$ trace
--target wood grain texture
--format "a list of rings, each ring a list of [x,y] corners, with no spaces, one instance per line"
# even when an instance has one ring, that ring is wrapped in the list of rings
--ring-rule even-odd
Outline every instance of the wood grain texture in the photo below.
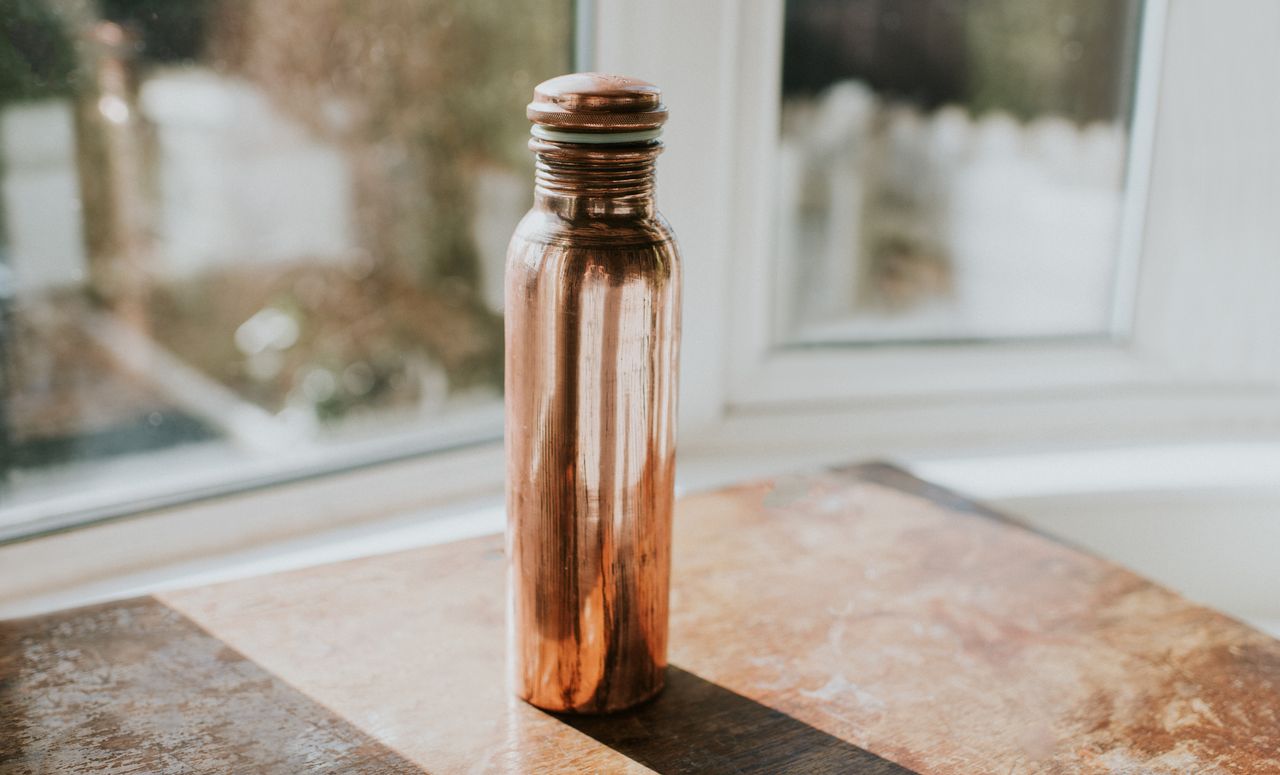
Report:
[[[1252,773],[1280,769],[1280,643],[1216,612],[1196,605],[1115,565],[1057,543],[882,465],[750,485],[699,498],[696,519],[677,519],[671,660],[702,676],[922,773],[1033,772]]]
[[[671,694],[617,718],[567,723],[514,699],[505,672],[502,539],[496,536],[164,595],[162,600],[259,665],[402,757],[429,772],[820,772],[896,766],[922,773],[1260,773],[1280,771],[1280,642],[1105,562],[1047,539],[888,467],[870,466],[766,481],[684,498],[677,508],[672,578]],[[154,716],[107,721],[132,726],[125,747],[161,751],[175,740]],[[110,647],[113,671],[149,661],[166,636]],[[57,714],[69,725],[82,708],[26,701],[24,715]],[[221,708],[197,692],[178,730]],[[241,697],[220,704],[252,703],[252,685],[209,683]],[[4,696],[12,698],[12,639],[4,641]],[[25,656],[51,675],[59,663],[48,650]],[[0,720],[14,723],[12,702]],[[258,734],[276,740],[269,723]]]
[[[18,775],[41,773],[257,772],[380,773],[419,772],[417,768],[226,646],[174,611],[151,599],[140,599],[48,616],[0,623],[0,773]]]

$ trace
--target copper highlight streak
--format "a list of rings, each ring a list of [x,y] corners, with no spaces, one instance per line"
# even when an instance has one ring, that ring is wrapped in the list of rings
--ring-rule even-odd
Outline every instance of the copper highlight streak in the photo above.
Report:
[[[653,162],[661,147],[657,142],[601,149],[535,140],[529,143],[538,155],[536,204],[517,229],[508,252],[506,287],[506,359],[509,597],[509,628],[514,688],[519,696],[537,706],[554,711],[607,712],[631,706],[661,691],[666,663],[679,314],[679,264],[673,236],[652,202]]]

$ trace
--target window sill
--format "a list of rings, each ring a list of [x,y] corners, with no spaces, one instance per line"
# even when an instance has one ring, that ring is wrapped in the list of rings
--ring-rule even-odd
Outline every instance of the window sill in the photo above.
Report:
[[[189,505],[0,547],[0,619],[174,588],[205,584],[442,543],[503,530],[501,445],[491,444],[469,450],[411,460]],[[914,473],[1021,516],[1025,521],[1276,633],[1280,608],[1264,591],[1280,587],[1280,572],[1266,559],[1267,549],[1280,544],[1273,515],[1280,506],[1280,487],[1273,478],[1280,465],[1280,442],[1105,447],[995,455],[911,453],[896,455]],[[681,492],[698,491],[767,474],[844,462],[865,456],[855,451],[729,452],[691,444],[680,457]],[[1228,565],[1234,569],[1229,578],[1215,571]]]

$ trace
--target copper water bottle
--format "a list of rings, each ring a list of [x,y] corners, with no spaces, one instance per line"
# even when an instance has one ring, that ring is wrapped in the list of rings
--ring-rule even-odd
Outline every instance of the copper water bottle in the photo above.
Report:
[[[508,250],[506,274],[506,417],[510,643],[515,692],[533,705],[555,711],[598,713],[629,708],[661,690],[666,664],[679,327],[680,262],[673,234],[654,206],[654,164],[662,148],[659,136],[667,114],[656,86],[633,79],[590,73],[561,76],[538,85],[526,113],[534,124],[529,145],[536,156],[535,203],[516,229]]]

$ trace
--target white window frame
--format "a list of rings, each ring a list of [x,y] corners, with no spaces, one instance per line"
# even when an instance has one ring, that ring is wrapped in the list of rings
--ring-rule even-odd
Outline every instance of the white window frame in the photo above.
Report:
[[[772,246],[769,165],[776,138],[783,0],[596,0],[579,18],[580,29],[594,30],[578,47],[598,70],[632,74],[661,84],[672,113],[659,172],[659,204],[680,236],[685,260],[679,481],[685,489],[808,465],[882,456],[963,458],[978,453],[1240,439],[1280,440],[1280,223],[1274,211],[1280,196],[1280,101],[1265,97],[1280,93],[1280,4],[1272,0],[1233,0],[1231,15],[1210,2],[1147,0],[1125,247],[1133,310],[1118,308],[1127,336],[1114,342],[851,348],[786,352],[768,347],[766,311]],[[292,542],[350,542],[351,531],[370,531],[456,512],[459,503],[501,503],[502,444],[490,443],[188,504],[0,547],[0,612],[28,599],[34,607],[60,605],[173,583],[235,557],[252,563]]]
[[[1225,260],[1237,281],[1216,283],[1229,291],[1278,278],[1266,252],[1280,242],[1274,228],[1252,243],[1234,240],[1217,226],[1189,235],[1183,225],[1196,215],[1197,199],[1184,191],[1152,189],[1151,181],[1187,175],[1188,139],[1176,131],[1202,106],[1183,100],[1194,73],[1187,60],[1212,65],[1213,50],[1237,59],[1250,46],[1230,40],[1273,12],[1265,0],[1241,0],[1212,22],[1230,34],[1216,34],[1206,52],[1198,35],[1205,10],[1188,3],[1147,0],[1144,8],[1113,336],[1081,340],[783,349],[772,344],[771,329],[775,272],[774,196],[784,0],[720,0],[709,2],[599,0],[595,8],[597,69],[634,74],[662,84],[672,114],[659,175],[659,206],[673,223],[684,247],[686,291],[682,378],[682,438],[696,447],[735,449],[746,445],[849,449],[950,448],[1042,442],[1047,436],[1077,443],[1112,443],[1190,433],[1275,432],[1280,426],[1280,359],[1247,347],[1224,358],[1219,346],[1258,338],[1258,325],[1280,326],[1280,308],[1186,320],[1175,306],[1217,280],[1201,259]],[[1264,108],[1236,105],[1234,109],[1262,120],[1244,141],[1274,163],[1280,156],[1265,135],[1279,126]],[[1252,191],[1246,204],[1257,224],[1270,219],[1268,192]],[[1253,54],[1257,71],[1277,70],[1273,51]],[[1211,184],[1222,178],[1211,170],[1190,170]],[[1224,242],[1243,251],[1223,255]],[[1275,76],[1258,76],[1275,91]]]
[[[742,334],[732,344],[728,404],[743,407],[800,402],[845,402],[886,398],[943,396],[1123,384],[1151,378],[1154,365],[1137,358],[1125,340],[1131,323],[1133,286],[1140,247],[1154,126],[1153,116],[1164,16],[1164,2],[1151,2],[1142,26],[1135,116],[1139,118],[1131,139],[1125,200],[1119,260],[1121,274],[1111,336],[980,343],[883,345],[816,348],[779,347],[774,341],[772,318],[755,310],[776,310],[777,251],[775,178],[778,165],[783,0],[776,0],[762,13],[747,16],[738,42],[739,51],[755,53],[739,59],[739,124],[748,133],[738,147],[738,213],[734,252],[745,268],[734,273],[732,329]]]

